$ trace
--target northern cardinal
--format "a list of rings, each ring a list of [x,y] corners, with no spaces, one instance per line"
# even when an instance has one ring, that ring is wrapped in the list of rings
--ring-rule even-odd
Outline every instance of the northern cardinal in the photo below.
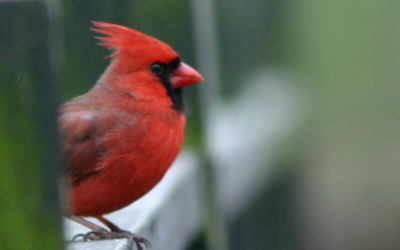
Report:
[[[98,37],[100,44],[112,50],[111,63],[91,90],[85,94],[72,99],[61,106],[59,121],[61,134],[61,143],[66,160],[67,179],[70,187],[68,191],[68,217],[94,230],[90,234],[82,235],[85,240],[131,237],[135,241],[138,248],[142,249],[141,243],[147,246],[147,240],[120,229],[116,225],[105,219],[103,215],[125,207],[144,195],[158,183],[179,153],[182,144],[185,123],[184,106],[182,95],[182,88],[202,80],[202,76],[194,69],[182,62],[177,52],[168,45],[155,38],[124,26],[102,22],[92,22],[95,26],[92,30],[107,36]],[[111,230],[109,231],[81,218],[85,216],[91,216],[97,218]]]

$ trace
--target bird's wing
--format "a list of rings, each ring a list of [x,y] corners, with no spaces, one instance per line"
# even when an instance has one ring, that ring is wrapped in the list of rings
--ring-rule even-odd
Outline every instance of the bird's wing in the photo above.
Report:
[[[107,132],[112,126],[113,119],[109,119],[99,112],[95,111],[83,110],[84,111],[66,112],[60,116],[59,121],[62,139],[61,144],[66,159],[66,171],[71,185],[75,185],[82,180],[99,172],[97,164],[99,159],[107,150],[101,140]]]

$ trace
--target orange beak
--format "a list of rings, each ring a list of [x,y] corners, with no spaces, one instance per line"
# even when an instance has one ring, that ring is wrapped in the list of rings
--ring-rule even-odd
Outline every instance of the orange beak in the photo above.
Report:
[[[173,88],[181,88],[198,82],[203,80],[203,77],[194,69],[188,65],[182,62],[181,62],[177,69],[171,73],[170,78],[170,82]]]

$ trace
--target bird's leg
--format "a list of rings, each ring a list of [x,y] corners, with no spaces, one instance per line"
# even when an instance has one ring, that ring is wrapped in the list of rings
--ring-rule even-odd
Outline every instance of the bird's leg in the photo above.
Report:
[[[150,247],[150,242],[144,238],[143,238],[128,231],[122,230],[117,226],[102,216],[96,216],[98,217],[94,217],[97,219],[107,226],[111,231],[115,238],[129,238],[133,240],[139,250],[142,250],[142,244],[146,247]]]
[[[97,219],[107,226],[112,232],[118,232],[122,231],[119,227],[114,224],[113,223],[102,216],[96,216],[98,217],[94,217]]]

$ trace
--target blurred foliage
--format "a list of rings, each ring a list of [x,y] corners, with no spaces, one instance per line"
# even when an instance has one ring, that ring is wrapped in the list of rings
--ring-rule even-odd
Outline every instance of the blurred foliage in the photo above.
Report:
[[[57,148],[55,122],[55,111],[45,114],[47,117],[40,116],[44,104],[54,110],[55,105],[54,98],[50,96],[46,99],[46,95],[55,93],[48,89],[46,93],[39,93],[40,85],[45,86],[50,82],[49,75],[49,67],[46,69],[47,35],[48,28],[44,3],[37,2],[20,3],[15,2],[0,3],[0,74],[2,81],[0,88],[0,157],[1,161],[0,188],[0,219],[1,223],[0,232],[0,249],[61,249],[61,231],[56,182],[56,173],[60,162],[56,160],[58,154],[55,149]],[[55,170],[49,171],[44,167],[51,167]],[[50,163],[46,158],[52,159]],[[49,151],[49,147],[54,149]]]
[[[400,209],[399,194],[400,187],[399,183],[400,141],[398,130],[400,122],[400,87],[399,83],[400,79],[400,30],[398,26],[400,19],[400,1],[378,1],[368,0],[334,1],[302,0],[287,6],[291,13],[286,22],[288,44],[286,46],[299,73],[307,80],[312,116],[307,126],[307,138],[305,142],[307,154],[307,166],[304,170],[299,188],[300,194],[299,203],[302,219],[308,223],[302,224],[304,249],[399,249],[400,245],[398,234]]]

